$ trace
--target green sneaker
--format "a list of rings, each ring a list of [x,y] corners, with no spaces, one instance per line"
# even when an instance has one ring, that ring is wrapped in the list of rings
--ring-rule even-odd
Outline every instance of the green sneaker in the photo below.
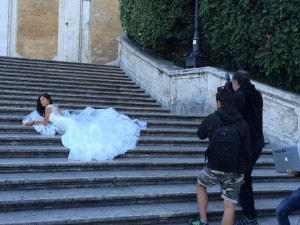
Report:
[[[209,223],[207,222],[202,222],[201,220],[197,219],[196,220],[190,219],[189,221],[189,225],[209,225]]]

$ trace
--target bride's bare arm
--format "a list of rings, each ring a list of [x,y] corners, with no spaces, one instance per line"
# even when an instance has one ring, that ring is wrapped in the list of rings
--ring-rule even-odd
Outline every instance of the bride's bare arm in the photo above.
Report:
[[[52,109],[50,107],[46,107],[45,110],[45,114],[44,121],[31,121],[24,124],[26,126],[41,125],[42,125],[46,126],[49,122],[49,117]]]

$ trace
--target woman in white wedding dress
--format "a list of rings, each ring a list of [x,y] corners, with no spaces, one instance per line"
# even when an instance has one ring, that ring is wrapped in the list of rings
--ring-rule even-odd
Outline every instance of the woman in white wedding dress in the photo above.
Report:
[[[49,135],[62,134],[61,138],[62,144],[70,150],[68,159],[85,161],[96,160],[105,160],[114,158],[118,155],[123,154],[128,150],[135,147],[142,129],[146,129],[148,123],[136,119],[132,120],[127,116],[119,113],[112,108],[104,109],[96,109],[89,107],[86,108],[78,114],[72,114],[68,111],[61,111],[58,106],[54,104],[49,94],[45,93],[38,97],[36,110],[23,118],[23,124],[26,126],[33,126],[37,132],[43,135]]]

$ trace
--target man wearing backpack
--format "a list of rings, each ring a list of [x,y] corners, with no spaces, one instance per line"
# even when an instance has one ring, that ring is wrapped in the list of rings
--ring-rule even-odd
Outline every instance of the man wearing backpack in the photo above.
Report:
[[[209,139],[209,146],[206,155],[208,158],[206,166],[201,171],[198,177],[197,192],[197,197],[199,213],[198,220],[190,221],[190,225],[204,225],[208,224],[207,219],[207,209],[208,201],[207,188],[219,183],[222,190],[222,194],[221,196],[224,200],[224,211],[221,224],[224,225],[232,225],[234,221],[235,211],[235,205],[238,200],[240,188],[243,181],[243,174],[247,172],[250,168],[251,162],[251,144],[250,133],[248,125],[236,108],[232,103],[232,92],[223,87],[218,89],[216,96],[217,106],[217,110],[213,113],[207,116],[198,128],[197,134],[200,139]]]
[[[254,166],[260,155],[265,144],[263,132],[263,99],[261,94],[250,81],[250,77],[248,72],[243,70],[238,70],[233,74],[232,81],[232,87],[234,91],[233,98],[233,104],[238,110],[242,115],[245,120],[249,125],[251,140],[251,151],[252,157],[250,170],[244,174],[244,182],[241,188],[239,197],[243,210],[243,216],[235,221],[234,225],[258,225],[256,218],[256,209],[255,209],[251,174]]]

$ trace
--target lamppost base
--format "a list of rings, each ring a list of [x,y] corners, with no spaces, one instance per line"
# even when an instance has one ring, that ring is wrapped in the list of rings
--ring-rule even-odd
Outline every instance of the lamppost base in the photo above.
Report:
[[[192,55],[194,56],[190,56],[186,58],[186,68],[201,67],[203,67],[207,65],[206,60],[204,56],[196,55]]]

